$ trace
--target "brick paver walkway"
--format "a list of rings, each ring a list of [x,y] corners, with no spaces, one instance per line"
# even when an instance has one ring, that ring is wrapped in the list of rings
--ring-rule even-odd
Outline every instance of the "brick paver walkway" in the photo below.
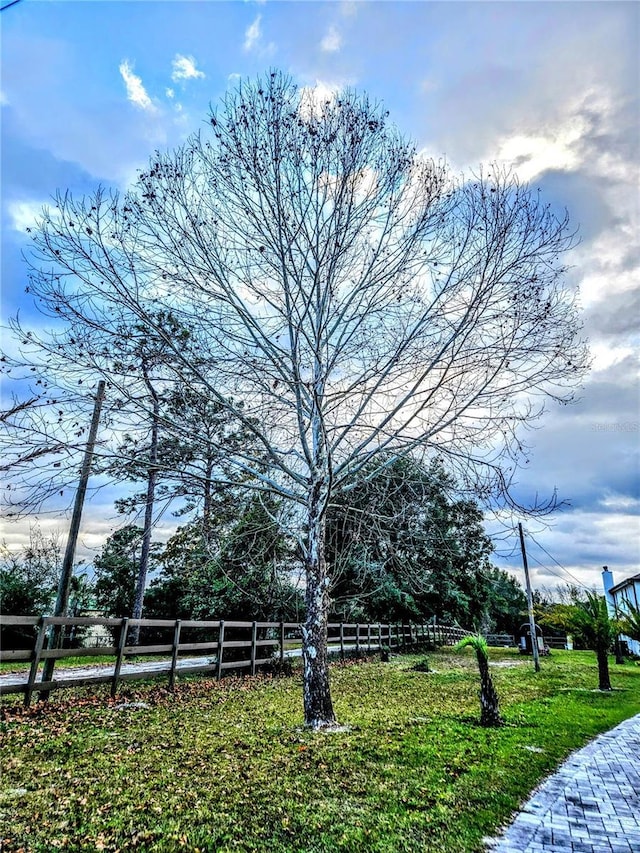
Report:
[[[559,770],[538,788],[501,838],[488,841],[488,849],[495,853],[621,853],[640,853],[640,713],[597,738],[584,748],[572,754]]]

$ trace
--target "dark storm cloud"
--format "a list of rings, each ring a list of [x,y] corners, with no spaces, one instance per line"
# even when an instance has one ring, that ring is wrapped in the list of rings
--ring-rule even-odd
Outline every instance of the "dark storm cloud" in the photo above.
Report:
[[[68,187],[73,187],[75,193],[80,194],[91,192],[100,181],[75,163],[57,158],[45,147],[35,147],[28,143],[21,134],[14,110],[9,106],[3,109],[2,120],[3,143],[2,152],[3,197],[7,202],[14,198],[22,200],[32,198],[38,201],[51,199],[56,189],[64,190]]]
[[[3,177],[2,195],[3,199],[2,216],[3,247],[1,264],[3,288],[2,305],[4,319],[21,307],[23,317],[33,310],[30,301],[24,298],[24,288],[27,282],[27,269],[22,254],[28,249],[30,242],[25,229],[26,221],[15,222],[15,205],[27,209],[37,216],[44,205],[52,205],[55,192],[72,188],[77,197],[94,191],[100,181],[73,162],[58,159],[48,150],[33,146],[21,137],[16,123],[14,110],[5,106],[3,113],[2,173]]]
[[[573,145],[580,158],[587,166],[603,157],[612,157],[629,161],[636,161],[640,152],[640,139],[637,132],[638,118],[638,92],[630,91],[615,101],[607,104],[606,111],[596,97],[585,100],[584,104],[574,112],[576,119],[581,121],[582,129],[579,137]]]
[[[624,338],[637,334],[639,330],[640,306],[640,288],[631,291],[606,295],[594,305],[585,312],[585,321],[589,329],[599,335],[611,338],[620,336]]]
[[[542,499],[557,489],[559,499],[577,509],[609,513],[621,502],[632,506],[639,497],[638,447],[640,439],[640,420],[638,408],[638,386],[635,360],[630,357],[604,371],[600,371],[591,378],[583,398],[574,405],[551,409],[537,428],[524,436],[531,449],[530,462],[518,475],[514,493],[521,502],[531,504],[537,492]]]
[[[578,234],[581,240],[590,241],[614,224],[617,217],[616,212],[612,210],[602,190],[601,179],[592,177],[581,170],[548,170],[534,180],[533,187],[541,189],[544,201],[552,206],[557,215],[561,216],[565,210],[568,212],[572,227],[578,229]]]

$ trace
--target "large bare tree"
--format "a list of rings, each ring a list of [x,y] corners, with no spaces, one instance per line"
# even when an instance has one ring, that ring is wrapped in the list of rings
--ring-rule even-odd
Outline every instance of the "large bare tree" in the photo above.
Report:
[[[211,118],[211,128],[172,153],[155,155],[131,192],[121,198],[100,191],[86,201],[60,195],[57,209],[46,214],[36,233],[31,288],[48,310],[90,315],[101,301],[114,302],[166,340],[167,364],[176,385],[197,383],[246,427],[256,440],[235,451],[232,463],[248,475],[247,485],[286,498],[292,507],[306,568],[306,618],[303,634],[305,722],[314,729],[335,725],[327,668],[326,629],[331,568],[325,562],[325,518],[332,494],[401,454],[438,455],[483,494],[507,491],[510,473],[522,454],[519,433],[543,410],[545,399],[567,400],[586,363],[573,296],[563,285],[562,254],[575,243],[566,215],[558,219],[530,188],[496,167],[467,178],[450,176],[445,165],[423,156],[389,124],[386,112],[364,96],[348,90],[323,99],[275,71],[228,94]],[[191,330],[187,351],[153,320],[161,308]]]

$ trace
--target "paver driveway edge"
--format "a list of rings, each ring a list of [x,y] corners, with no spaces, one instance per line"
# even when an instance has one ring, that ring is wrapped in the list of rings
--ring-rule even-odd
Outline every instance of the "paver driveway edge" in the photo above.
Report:
[[[538,786],[502,835],[485,841],[488,849],[495,853],[559,853],[564,850],[582,853],[640,853],[640,714],[623,721],[613,729],[600,735],[584,747],[571,754],[559,769]]]

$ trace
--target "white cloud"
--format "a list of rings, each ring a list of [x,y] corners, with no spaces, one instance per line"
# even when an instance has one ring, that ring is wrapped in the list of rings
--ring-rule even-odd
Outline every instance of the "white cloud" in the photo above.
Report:
[[[9,101],[8,97],[5,93],[4,91],[0,90],[0,106],[5,106],[9,105]]]
[[[244,52],[254,52],[263,59],[272,56],[276,51],[276,45],[274,42],[264,43],[261,25],[262,15],[258,14],[254,20],[245,31],[245,40],[243,46]]]
[[[142,83],[141,78],[134,74],[132,67],[127,59],[120,64],[119,69],[121,75],[125,83],[127,94],[127,98],[134,104],[142,109],[153,112],[155,108]]]
[[[521,180],[529,181],[547,170],[571,170],[577,167],[579,160],[574,146],[581,134],[579,127],[569,125],[547,136],[538,135],[534,136],[516,135],[504,140],[500,145],[497,159],[514,165],[518,176]]]
[[[41,201],[14,201],[8,203],[7,208],[8,213],[11,219],[13,228],[18,231],[23,232],[28,228],[34,226],[36,220],[41,217],[45,202]]]
[[[519,121],[517,129],[500,139],[498,160],[513,166],[518,177],[526,181],[540,180],[546,192],[566,203],[573,224],[580,227],[581,242],[569,257],[572,279],[579,284],[581,306],[587,310],[585,317],[587,335],[590,339],[594,371],[600,371],[623,360],[638,343],[637,330],[630,320],[638,297],[639,263],[637,186],[632,177],[638,173],[633,146],[629,141],[635,132],[635,120],[623,98],[604,85],[597,85],[568,96],[544,118],[538,112]]]
[[[320,46],[321,50],[325,52],[336,52],[341,48],[343,40],[341,35],[335,26],[331,26],[321,41]]]
[[[348,18],[353,17],[357,14],[358,10],[358,4],[357,0],[344,0],[340,5],[340,12],[343,17]]]
[[[196,68],[196,60],[191,56],[184,56],[177,53],[172,63],[173,69],[171,79],[177,81],[190,79],[205,78],[205,73]]]
[[[640,531],[637,502],[604,498],[601,503],[608,506],[608,511],[573,510],[560,514],[543,525],[530,520],[525,526],[527,534],[527,548],[532,586],[538,589],[542,587],[550,588],[577,582],[588,588],[601,589],[601,572],[603,563],[607,563],[612,571],[616,582],[636,572],[638,551],[636,544]],[[498,566],[512,572],[522,584],[523,580],[519,550],[512,549],[517,537],[513,535],[491,558]],[[496,543],[501,535],[496,533]]]
[[[260,25],[262,16],[258,14],[255,19],[250,25],[245,32],[244,50],[248,52],[254,49],[258,44],[261,38],[261,29]]]
[[[321,116],[325,108],[325,104],[333,102],[340,87],[319,81],[317,81],[314,86],[305,86],[300,89],[300,97],[299,114],[303,119],[308,121],[313,117],[317,118]]]
[[[123,518],[116,513],[111,502],[99,500],[94,496],[87,500],[78,539],[74,564],[81,567],[80,574],[93,564],[94,559],[101,551],[107,538],[123,525]],[[30,528],[35,525],[40,529],[44,537],[58,542],[63,550],[68,536],[69,514],[67,507],[61,506],[42,513],[38,516],[26,516],[3,521],[2,543],[11,553],[18,554],[30,544]],[[154,527],[153,537],[155,542],[164,543],[175,533],[177,525],[172,518],[160,520]]]
[[[173,99],[175,97],[175,93],[173,89],[171,88],[166,88],[166,95],[169,99]]]
[[[425,78],[420,82],[419,87],[419,91],[426,94],[435,91],[439,88],[435,80],[429,78]]]
[[[595,372],[600,372],[608,370],[612,366],[620,364],[630,357],[634,357],[636,352],[635,348],[628,346],[615,346],[610,342],[598,342],[590,341],[590,353],[592,360],[592,370]]]

